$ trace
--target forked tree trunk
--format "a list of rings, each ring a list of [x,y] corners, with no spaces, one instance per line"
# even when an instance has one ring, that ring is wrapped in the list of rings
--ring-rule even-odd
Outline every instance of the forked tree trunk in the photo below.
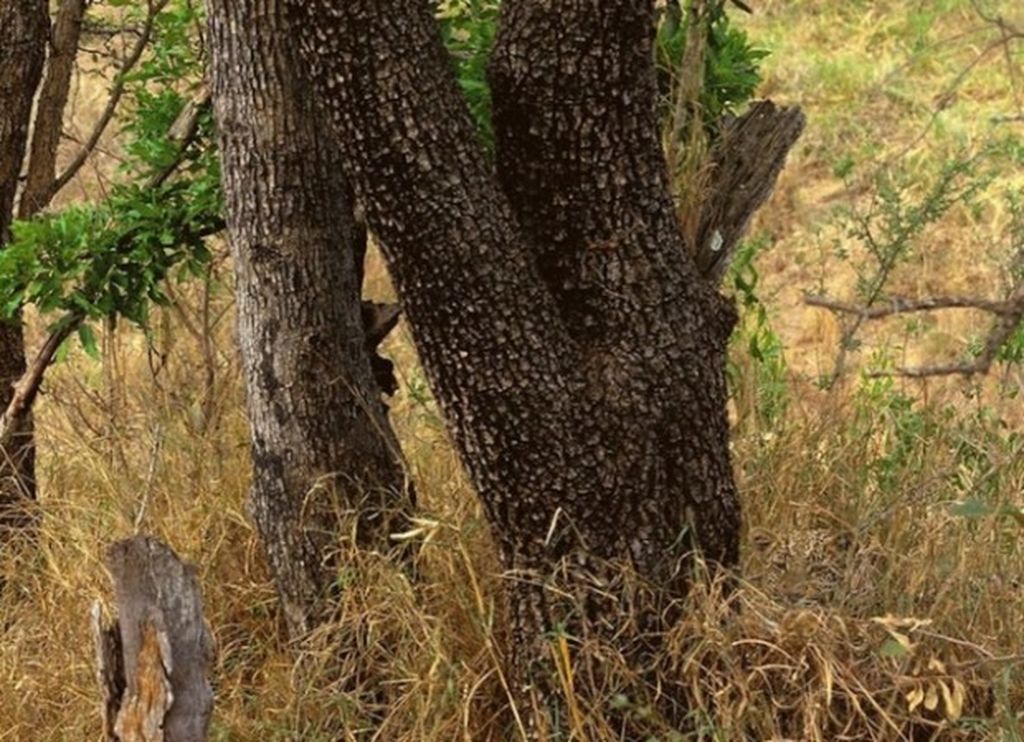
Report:
[[[543,686],[544,671],[534,672],[533,659],[547,657],[543,635],[559,624],[610,632],[639,613],[648,629],[666,618],[660,600],[628,609],[613,583],[619,567],[628,566],[666,597],[682,596],[688,579],[687,558],[698,546],[712,562],[729,566],[737,561],[740,513],[729,460],[723,358],[735,311],[700,277],[677,226],[655,119],[651,40],[655,4],[626,1],[506,2],[493,76],[500,180],[493,179],[452,76],[428,5],[391,0],[294,0],[295,29],[366,212],[388,260],[423,360],[459,450],[488,511],[505,565],[518,578],[510,583],[516,669],[521,680]],[[578,599],[564,602],[542,582],[560,570]]]
[[[491,73],[497,153],[493,169],[481,149],[427,4],[396,0],[286,0],[320,103],[399,291],[420,354],[462,459],[486,507],[508,574],[512,663],[517,695],[544,710],[553,707],[550,631],[615,640],[637,672],[659,647],[659,634],[674,623],[698,550],[712,565],[731,567],[738,559],[740,509],[730,463],[724,363],[735,311],[694,263],[701,246],[686,245],[673,204],[656,118],[652,39],[655,17],[654,0],[505,0]],[[779,169],[767,167],[737,174],[736,203],[758,177],[773,180]],[[731,225],[705,224],[701,226],[735,236]],[[712,198],[715,213],[733,212]],[[754,207],[734,209],[746,221]]]
[[[400,455],[372,369],[361,317],[360,284],[353,243],[362,237],[353,217],[353,203],[337,150],[317,122],[311,96],[302,81],[296,51],[287,36],[278,0],[215,0],[208,5],[215,111],[218,124],[229,231],[236,276],[238,335],[245,369],[252,445],[253,477],[250,503],[283,604],[290,633],[297,638],[316,626],[328,611],[327,590],[336,583],[335,554],[357,522],[363,545],[386,548],[394,514],[408,504]]]
[[[49,29],[47,1],[43,0],[5,0],[0,6],[0,247],[7,241],[18,181],[25,155],[32,102],[42,75]],[[0,546],[5,538],[4,530],[22,527],[25,522],[25,502],[35,494],[33,426],[30,416],[22,425],[9,446],[0,448]],[[6,409],[13,395],[13,386],[21,377],[26,367],[22,327],[19,320],[0,322],[0,409]]]

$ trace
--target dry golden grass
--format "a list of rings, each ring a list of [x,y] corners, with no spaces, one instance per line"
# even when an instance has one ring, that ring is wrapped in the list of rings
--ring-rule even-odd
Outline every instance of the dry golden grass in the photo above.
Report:
[[[833,161],[847,152],[863,160],[905,147],[931,115],[930,103],[971,56],[970,37],[914,53],[916,4],[761,1],[749,30],[773,49],[764,92],[807,107],[811,124],[773,203],[759,220],[775,244],[758,262],[773,323],[785,342],[790,372],[772,376],[752,362],[737,343],[734,454],[747,517],[741,584],[725,598],[713,587],[696,591],[654,674],[694,708],[686,740],[779,740],[1024,739],[1024,458],[1019,399],[998,383],[862,383],[824,393],[808,380],[830,365],[837,336],[831,318],[802,307],[800,297],[824,273],[837,294],[850,285],[842,266],[823,264],[822,232],[833,204],[854,197],[831,172]],[[289,647],[244,501],[249,478],[243,397],[228,315],[209,331],[215,346],[212,389],[200,336],[199,297],[185,293],[182,316],[169,310],[156,321],[151,346],[128,327],[104,334],[103,364],[75,355],[51,371],[39,409],[41,495],[37,543],[4,554],[0,569],[8,584],[0,599],[0,741],[99,739],[100,719],[86,612],[94,598],[110,599],[102,557],[107,545],[140,529],[156,534],[199,567],[210,622],[218,643],[214,740],[502,740],[516,737],[501,671],[500,572],[483,515],[457,464],[404,328],[388,344],[403,379],[392,413],[422,500],[417,545],[420,580],[414,585],[381,554],[348,553],[338,580],[345,586],[335,621],[303,648]],[[629,676],[610,647],[554,641],[562,685],[572,688],[571,739],[614,740],[614,719],[640,720],[656,740],[674,739],[647,707],[653,691]],[[988,285],[999,261],[991,246],[1003,218],[993,204],[985,220],[957,212],[941,224],[923,260],[901,279],[906,290],[966,290]],[[988,114],[1013,107],[1007,82],[994,64],[979,67],[931,139],[914,146],[913,166],[962,138],[981,137]],[[951,352],[977,327],[977,318],[942,315],[934,323],[939,341],[912,353]],[[970,28],[970,4],[947,0],[925,40],[945,39]],[[766,399],[781,395],[789,402],[784,415],[768,423],[761,413]],[[380,264],[371,271],[374,294],[390,292]],[[231,304],[226,286],[213,299],[218,310]]]
[[[864,247],[837,233],[832,216],[837,205],[866,205],[870,175],[885,162],[924,182],[943,159],[980,148],[985,142],[1020,133],[1021,124],[993,124],[993,117],[1021,112],[1024,89],[1019,73],[1024,46],[1018,43],[1013,54],[1017,77],[1008,69],[1001,49],[988,47],[999,34],[980,19],[970,0],[939,0],[921,3],[894,1],[848,3],[763,1],[747,24],[750,34],[774,52],[766,61],[762,95],[804,107],[809,124],[783,175],[773,203],[764,209],[752,231],[768,234],[773,250],[761,260],[766,295],[771,296],[776,329],[782,334],[792,370],[816,377],[831,370],[838,334],[835,321],[825,310],[804,308],[803,292],[818,291],[849,297],[854,275],[851,264],[864,254]],[[992,295],[999,289],[1006,252],[1007,211],[996,194],[1006,185],[1024,186],[1022,163],[1008,159],[990,163],[1000,174],[978,212],[958,207],[919,240],[914,254],[894,277],[890,290],[907,295],[940,294]],[[910,364],[954,358],[985,328],[984,319],[969,311],[938,312],[929,319],[934,331],[923,341],[907,339],[900,318],[866,330],[869,346],[908,345],[902,360]],[[979,4],[990,13],[1003,15],[1021,26],[1023,16],[1016,2],[989,0]],[[847,157],[855,163],[852,188],[832,171]],[[849,251],[850,261],[835,258],[836,246]],[[941,100],[950,102],[937,116]]]

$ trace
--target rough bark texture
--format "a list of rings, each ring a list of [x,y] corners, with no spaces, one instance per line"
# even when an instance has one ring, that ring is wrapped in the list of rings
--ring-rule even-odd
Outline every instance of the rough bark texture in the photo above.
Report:
[[[168,546],[150,537],[138,536],[113,545],[108,551],[107,560],[115,590],[119,618],[110,626],[104,626],[97,605],[93,610],[93,627],[97,651],[97,675],[103,695],[104,726],[107,739],[122,742],[203,742],[212,715],[213,693],[208,677],[214,657],[214,642],[203,616],[201,593],[194,566],[182,562]]]
[[[679,230],[655,117],[655,83],[652,56],[653,3],[571,0],[555,3],[514,0],[504,3],[500,34],[491,67],[499,179],[534,249],[541,274],[556,299],[565,326],[578,343],[585,391],[578,403],[589,428],[581,437],[607,452],[606,460],[584,467],[608,484],[572,507],[577,527],[595,529],[591,540],[610,557],[628,553],[641,574],[654,576],[664,569],[667,555],[689,527],[695,528],[698,545],[712,559],[729,565],[736,560],[739,515],[728,455],[728,428],[725,413],[724,350],[735,317],[732,307],[699,277]],[[623,521],[637,530],[622,534]]]
[[[551,3],[511,0],[503,4],[501,30],[490,68],[499,178],[531,245],[543,279],[556,299],[562,321],[578,345],[582,390],[575,401],[582,417],[568,463],[597,486],[575,488],[557,502],[589,557],[629,566],[655,590],[652,603],[622,593],[603,601],[600,592],[616,593],[613,577],[595,580],[598,596],[585,601],[589,622],[618,635],[629,620],[638,620],[640,631],[663,631],[676,615],[662,601],[683,596],[690,573],[682,561],[695,546],[718,564],[731,565],[737,560],[740,513],[729,460],[724,365],[726,344],[735,311],[700,276],[680,231],[656,121],[651,39],[654,20],[652,4],[580,0]],[[588,565],[584,572],[601,576],[601,570]],[[534,608],[520,598],[520,612]],[[518,616],[516,624],[529,624],[527,616]]]
[[[671,597],[684,593],[688,573],[681,561],[697,545],[715,562],[730,565],[737,559],[739,508],[729,461],[723,355],[735,312],[701,279],[679,233],[657,133],[650,41],[654,4],[627,2],[506,2],[492,72],[500,186],[481,153],[426,4],[387,0],[295,2],[296,23],[318,92],[394,278],[420,353],[465,464],[486,506],[506,567],[521,579],[511,582],[514,665],[522,683],[544,682],[529,666],[545,653],[543,634],[561,623],[613,633],[619,618],[634,619],[609,581],[624,564]],[[542,587],[551,572],[569,570],[568,583],[581,594],[568,604]],[[656,624],[660,605],[641,611]]]
[[[245,366],[252,441],[253,475],[250,509],[261,534],[293,637],[306,633],[321,620],[328,606],[324,592],[335,582],[332,557],[357,511],[364,544],[386,546],[392,513],[407,504],[399,448],[391,430],[369,360],[372,350],[365,338],[353,241],[361,237],[353,217],[352,193],[343,176],[339,154],[320,128],[285,29],[279,0],[215,1],[209,5],[215,111],[218,121],[228,221],[237,282],[238,334]]]
[[[310,76],[370,225],[381,243],[420,354],[460,455],[485,505],[509,578],[512,667],[520,699],[551,708],[550,631],[564,628],[573,637],[614,638],[638,675],[659,649],[658,634],[672,625],[691,576],[690,558],[697,549],[714,564],[729,567],[738,560],[740,509],[729,458],[724,369],[727,342],[736,312],[699,268],[680,229],[658,134],[652,49],[654,0],[505,0],[490,74],[497,153],[493,168],[480,148],[431,15],[430,4],[399,0],[287,0]],[[709,224],[732,235],[740,233],[754,208],[723,209]]]
[[[32,134],[31,150],[24,188],[19,203],[19,218],[27,219],[46,207],[53,196],[56,177],[56,162],[72,75],[77,54],[86,0],[63,0],[57,13],[51,36],[50,52],[45,79],[40,90]]]
[[[43,0],[5,0],[0,6],[0,247],[7,240],[20,173],[25,154],[27,135],[33,98],[42,74],[48,35],[47,3]],[[0,531],[24,524],[24,509],[18,505],[34,495],[34,447],[30,417],[15,435],[11,445],[0,450]],[[8,322],[0,321],[0,410],[7,407],[13,395],[13,385],[24,373],[26,365],[21,320]]]
[[[701,206],[693,251],[701,274],[717,285],[727,270],[733,251],[745,232],[754,214],[769,198],[789,152],[802,134],[806,121],[801,109],[790,107],[777,107],[770,101],[759,101],[747,112],[724,128],[721,137],[711,153],[712,166],[711,187]]]

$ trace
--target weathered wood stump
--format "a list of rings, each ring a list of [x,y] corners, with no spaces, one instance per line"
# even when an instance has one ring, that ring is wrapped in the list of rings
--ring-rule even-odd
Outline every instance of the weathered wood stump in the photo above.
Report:
[[[99,603],[93,605],[92,616],[98,663],[97,674],[103,696],[104,731],[107,739],[117,742],[200,742],[206,738],[213,705],[213,692],[207,677],[214,655],[213,639],[203,618],[201,594],[194,566],[181,561],[169,547],[152,537],[138,536],[114,544],[107,552],[107,560],[114,586],[119,617],[105,625]]]

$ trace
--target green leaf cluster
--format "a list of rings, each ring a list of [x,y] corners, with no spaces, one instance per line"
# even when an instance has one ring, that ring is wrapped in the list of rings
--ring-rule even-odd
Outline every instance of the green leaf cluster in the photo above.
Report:
[[[437,14],[443,39],[452,59],[461,89],[477,128],[481,140],[489,152],[494,148],[494,137],[491,119],[491,95],[486,73],[486,69],[496,38],[500,5],[500,0],[442,0],[438,3]]]
[[[187,0],[171,0],[154,19],[152,42],[137,66],[123,77],[124,92],[119,117],[123,158],[117,181],[97,200],[74,205],[12,224],[10,243],[0,253],[0,319],[9,318],[30,304],[52,319],[51,328],[80,323],[79,337],[87,352],[95,353],[95,341],[88,322],[114,316],[145,327],[151,304],[168,302],[161,285],[173,274],[183,277],[204,274],[211,256],[204,239],[222,228],[222,199],[212,116],[208,109],[199,115],[196,134],[185,147],[168,133],[190,99],[196,95],[203,81],[203,62],[198,30],[202,23],[200,10]],[[143,23],[144,5],[109,1],[92,5],[90,10],[106,21],[111,8],[123,8],[122,23],[136,25]]]
[[[710,133],[715,133],[724,117],[733,115],[752,98],[761,81],[760,64],[769,55],[768,51],[753,45],[745,31],[735,25],[726,9],[726,0],[669,0],[657,31],[656,54],[663,105],[670,111],[675,97],[675,88],[682,83],[679,77],[695,73],[684,67],[688,44],[699,39],[703,44],[701,80],[697,101],[705,128]]]
[[[220,228],[219,191],[208,175],[204,178],[176,181],[152,189],[132,183],[118,186],[105,202],[72,206],[54,214],[13,224],[13,240],[0,254],[0,296],[4,297],[3,315],[9,317],[26,304],[35,305],[40,312],[96,319],[116,315],[145,326],[149,302],[166,303],[160,284],[175,266],[182,266],[188,273],[201,273],[210,256],[203,238]]]

